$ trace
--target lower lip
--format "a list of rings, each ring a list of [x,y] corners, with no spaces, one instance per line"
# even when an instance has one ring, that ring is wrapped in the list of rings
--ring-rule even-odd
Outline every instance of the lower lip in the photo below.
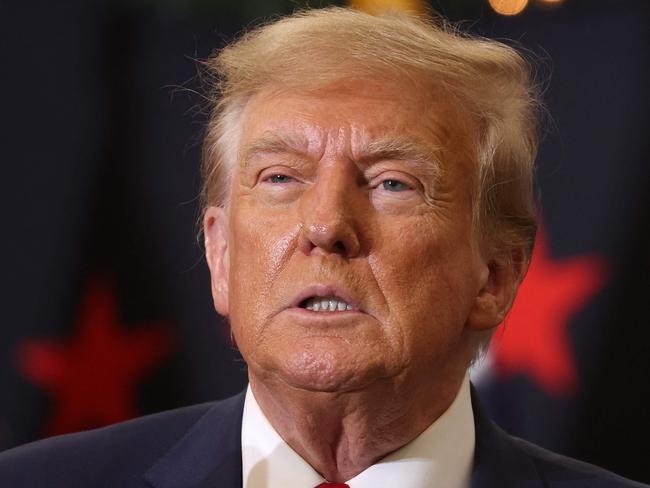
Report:
[[[359,310],[330,311],[315,311],[304,308],[298,307],[292,307],[285,310],[303,317],[316,318],[320,316],[328,318],[342,317],[348,317],[362,315],[366,315],[365,313]]]

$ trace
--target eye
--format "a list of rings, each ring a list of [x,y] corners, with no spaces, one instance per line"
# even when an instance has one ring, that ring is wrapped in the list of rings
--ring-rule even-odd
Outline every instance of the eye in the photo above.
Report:
[[[381,183],[384,190],[392,192],[400,192],[410,190],[411,188],[410,186],[398,180],[394,179],[387,179]]]
[[[271,183],[278,184],[289,183],[295,180],[291,177],[287,175],[279,174],[274,174],[267,178],[267,180]]]

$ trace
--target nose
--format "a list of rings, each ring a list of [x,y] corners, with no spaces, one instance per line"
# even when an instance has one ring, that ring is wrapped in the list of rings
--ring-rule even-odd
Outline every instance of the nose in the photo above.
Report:
[[[319,172],[318,176],[312,187],[303,195],[301,206],[302,220],[303,224],[299,238],[299,249],[306,254],[338,254],[346,258],[353,258],[358,256],[361,250],[359,231],[360,213],[363,203],[356,197],[359,191],[354,172],[337,166]]]

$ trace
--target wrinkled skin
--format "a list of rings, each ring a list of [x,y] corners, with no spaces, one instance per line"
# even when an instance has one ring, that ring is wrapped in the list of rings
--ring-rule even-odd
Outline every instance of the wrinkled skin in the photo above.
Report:
[[[514,294],[516,279],[497,258],[486,256],[472,224],[472,166],[466,130],[470,123],[458,109],[443,100],[423,100],[414,88],[360,81],[301,94],[269,90],[256,94],[243,113],[240,158],[235,171],[228,209],[208,208],[205,220],[206,247],[216,309],[230,319],[236,341],[247,364],[252,388],[265,414],[285,440],[328,479],[347,479],[416,436],[450,406],[475,352],[476,334],[498,324]],[[338,295],[354,306],[351,311],[322,313],[309,311],[299,305],[307,295]],[[396,142],[386,151],[386,142]]]

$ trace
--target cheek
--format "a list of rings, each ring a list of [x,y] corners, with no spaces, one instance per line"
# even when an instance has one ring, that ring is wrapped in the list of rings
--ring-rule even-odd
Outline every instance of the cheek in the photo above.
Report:
[[[402,228],[399,236],[384,236],[370,259],[370,263],[384,298],[390,322],[398,328],[404,342],[439,340],[444,336],[451,337],[461,333],[473,296],[472,253],[468,238],[460,235],[450,239],[451,232],[423,233],[421,224],[412,228]]]
[[[249,212],[244,204],[231,216],[230,227],[230,259],[231,265],[230,286],[231,320],[235,322],[235,317],[246,320],[245,314],[257,316],[258,321],[274,297],[274,284],[289,258],[295,249],[300,227],[290,217],[277,217],[266,218],[258,212]]]
[[[244,270],[254,276],[260,272],[272,275],[277,268],[282,264],[282,257],[287,251],[291,234],[288,219],[281,216],[268,215],[260,210],[246,198],[239,198],[236,209],[232,211],[229,224],[230,232],[231,266],[238,271],[237,275],[241,276]],[[266,267],[259,267],[263,262]]]
[[[432,232],[422,232],[428,225],[418,220],[408,225],[386,225],[380,226],[381,232],[373,244],[373,249],[369,259],[372,269],[384,289],[402,297],[396,296],[395,305],[402,304],[413,292],[417,292],[424,288],[429,289],[431,285],[443,279],[446,272],[444,265],[449,263],[449,247],[442,237]]]

